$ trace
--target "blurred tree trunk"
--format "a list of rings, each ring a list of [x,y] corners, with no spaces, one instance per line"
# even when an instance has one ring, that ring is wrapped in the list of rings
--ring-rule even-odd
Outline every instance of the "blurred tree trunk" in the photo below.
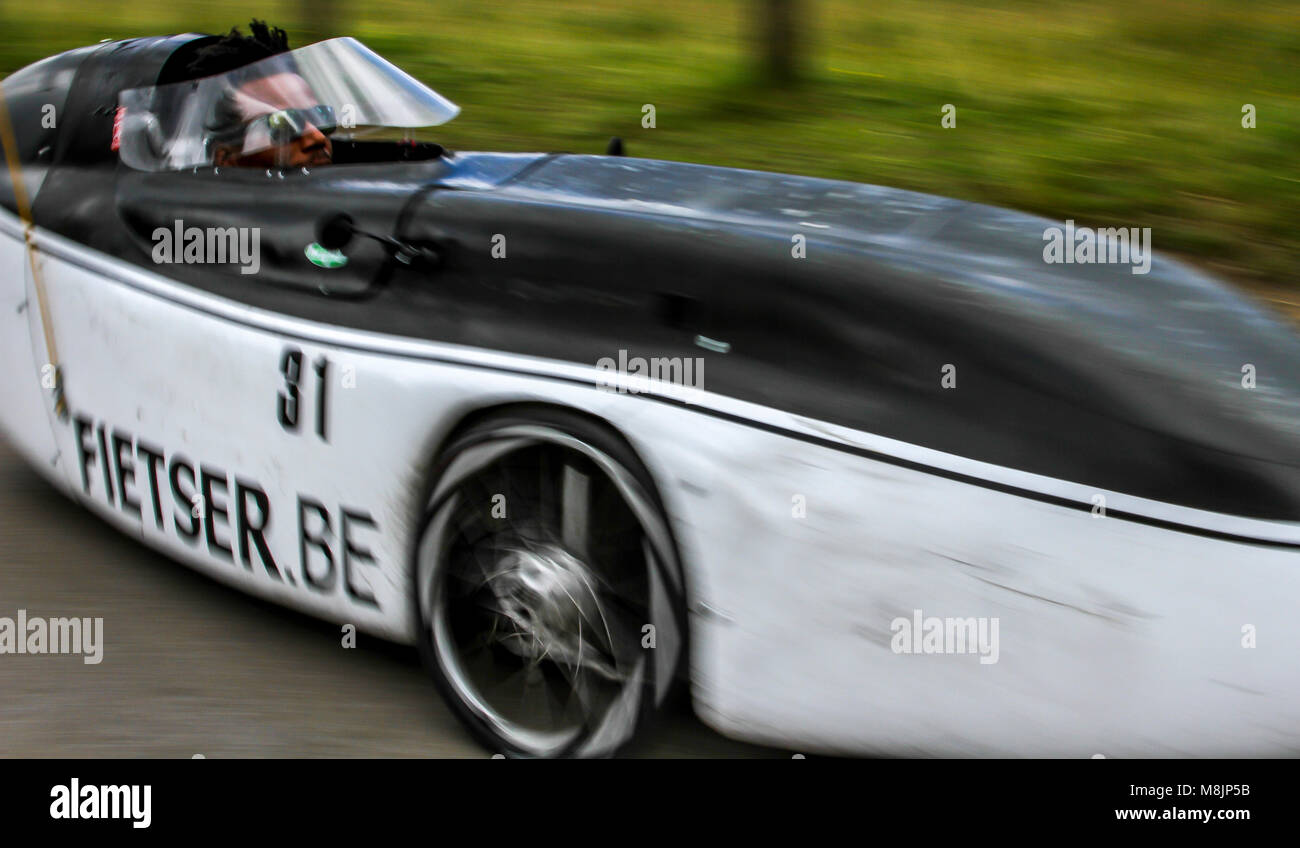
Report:
[[[762,75],[772,82],[783,83],[792,81],[798,77],[800,58],[799,53],[802,42],[801,0],[753,0],[756,4],[757,42],[759,50],[759,65]]]
[[[346,0],[299,0],[299,25],[301,30],[311,36],[312,41],[348,35],[344,30],[348,24]]]

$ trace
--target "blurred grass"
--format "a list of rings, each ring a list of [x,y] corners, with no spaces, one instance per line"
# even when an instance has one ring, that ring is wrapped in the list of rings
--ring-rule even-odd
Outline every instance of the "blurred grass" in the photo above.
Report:
[[[1300,284],[1300,166],[1300,6],[1251,0],[1100,0],[1090,3],[933,0],[807,0],[813,44],[804,82],[782,89],[767,89],[753,75],[747,34],[755,0],[527,0],[493,3],[482,0],[375,0],[354,3],[346,30],[464,107],[462,115],[436,136],[456,149],[602,151],[608,136],[623,135],[632,155],[763,169],[891,185],[1006,206],[1093,226],[1151,226],[1155,246],[1262,289],[1292,291]],[[55,0],[24,7],[0,0],[0,74],[55,52],[104,39],[190,30],[219,33],[256,15],[288,28],[295,47],[303,44],[299,3]],[[939,111],[946,102],[957,106],[957,128],[942,130]],[[641,128],[642,104],[656,105],[657,128]],[[1245,102],[1257,107],[1257,129],[1240,126]]]

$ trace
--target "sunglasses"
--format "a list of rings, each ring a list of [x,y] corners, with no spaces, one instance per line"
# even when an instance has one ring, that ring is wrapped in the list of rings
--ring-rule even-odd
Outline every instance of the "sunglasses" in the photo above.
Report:
[[[312,107],[284,109],[258,116],[247,123],[244,127],[245,139],[265,133],[271,144],[278,146],[286,144],[303,135],[309,126],[314,127],[322,133],[328,135],[336,131],[337,125],[335,110],[327,105],[317,105]]]

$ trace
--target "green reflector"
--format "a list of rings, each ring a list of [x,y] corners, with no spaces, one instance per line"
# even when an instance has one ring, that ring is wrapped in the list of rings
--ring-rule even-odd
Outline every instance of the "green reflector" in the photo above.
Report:
[[[304,251],[307,258],[316,266],[329,269],[344,267],[348,262],[347,256],[336,250],[328,250],[319,244],[314,242],[306,247]]]

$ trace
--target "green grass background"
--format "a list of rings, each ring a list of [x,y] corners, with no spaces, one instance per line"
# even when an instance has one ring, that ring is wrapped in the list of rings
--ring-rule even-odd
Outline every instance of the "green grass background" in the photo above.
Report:
[[[430,0],[351,2],[342,28],[464,107],[460,118],[440,130],[439,139],[458,149],[602,151],[608,136],[623,135],[631,155],[754,168],[885,184],[1021,209],[1090,226],[1150,226],[1155,246],[1246,284],[1284,304],[1299,299],[1300,227],[1300,5],[1249,0],[1101,0],[1097,2],[913,0],[805,0],[809,46],[803,82],[778,89],[763,84],[753,70],[750,33],[756,0]],[[287,28],[296,47],[309,41],[303,3],[59,0],[30,3],[0,0],[0,74],[52,53],[102,39],[182,31],[219,32],[257,15]],[[957,106],[957,128],[942,130],[939,111],[946,102]],[[657,128],[641,128],[642,104],[656,105]],[[1240,126],[1245,102],[1257,107],[1257,129]]]

